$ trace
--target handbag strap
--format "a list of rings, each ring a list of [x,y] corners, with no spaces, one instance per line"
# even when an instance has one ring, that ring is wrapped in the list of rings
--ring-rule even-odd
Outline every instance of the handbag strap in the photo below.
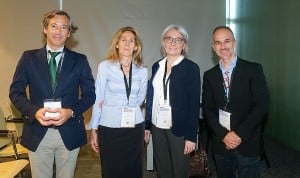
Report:
[[[206,126],[202,124],[206,124],[203,122],[205,122],[203,118],[199,118],[198,130],[197,133],[196,146],[196,150],[204,150],[203,144],[204,146],[203,139],[201,139],[203,134],[204,131],[205,133],[205,128],[203,127],[207,127]]]

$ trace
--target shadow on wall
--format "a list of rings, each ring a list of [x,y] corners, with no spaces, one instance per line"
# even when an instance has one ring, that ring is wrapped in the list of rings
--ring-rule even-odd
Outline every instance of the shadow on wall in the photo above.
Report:
[[[66,43],[66,46],[71,49],[76,48],[78,46],[79,42],[79,41],[75,39],[73,35],[71,35],[68,39]]]
[[[218,64],[219,60],[219,58],[213,49],[211,49],[211,55],[212,53],[211,57],[212,55],[212,60],[214,65]]]

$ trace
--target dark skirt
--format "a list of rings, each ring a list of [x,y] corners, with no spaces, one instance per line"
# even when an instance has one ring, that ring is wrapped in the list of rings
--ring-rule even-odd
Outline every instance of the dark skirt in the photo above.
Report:
[[[102,178],[142,178],[143,176],[142,155],[144,139],[144,122],[143,124],[139,124],[134,128],[112,128],[101,126],[99,126],[98,130],[98,134],[100,150],[100,156],[102,172]]]

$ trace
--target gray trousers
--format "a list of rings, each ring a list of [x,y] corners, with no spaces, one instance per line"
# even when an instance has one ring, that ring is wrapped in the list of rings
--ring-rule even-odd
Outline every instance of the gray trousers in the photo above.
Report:
[[[78,155],[80,148],[77,148],[71,151],[67,150],[64,144],[60,135],[59,131],[56,129],[49,128],[46,134],[35,152],[29,151],[29,155],[32,177],[33,178],[53,178],[53,166],[55,161],[56,168],[55,173],[56,171],[56,178],[73,178],[77,160]]]
[[[188,178],[189,176],[188,155],[184,155],[184,151],[185,141],[183,137],[177,137],[173,135],[170,129],[162,129],[158,128],[153,125],[152,128],[153,149],[154,155],[154,159],[155,165],[157,169],[158,178]]]

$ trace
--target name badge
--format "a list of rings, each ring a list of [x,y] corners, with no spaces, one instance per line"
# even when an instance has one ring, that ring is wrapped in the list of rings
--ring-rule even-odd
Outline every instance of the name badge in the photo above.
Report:
[[[170,129],[172,125],[172,121],[171,106],[167,105],[162,105],[162,103],[159,107],[159,111],[157,121],[157,125],[155,125],[159,128],[166,129]]]
[[[227,112],[223,110],[219,109],[219,123],[225,128],[230,131],[231,130],[230,125],[230,119],[231,113]]]
[[[122,107],[122,112],[121,123],[121,127],[124,127],[131,128],[135,127],[135,123],[136,109],[135,107],[131,107],[125,106],[127,107]]]
[[[53,109],[61,108],[62,107],[61,102],[61,100],[59,99],[45,99],[44,102],[44,108],[48,108]],[[45,115],[45,117],[56,117],[60,115],[59,113],[55,112],[46,112]]]

